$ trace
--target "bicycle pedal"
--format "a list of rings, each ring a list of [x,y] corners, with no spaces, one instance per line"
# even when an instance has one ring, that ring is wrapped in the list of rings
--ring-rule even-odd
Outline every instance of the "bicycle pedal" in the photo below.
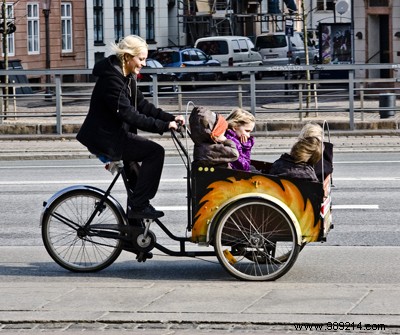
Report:
[[[149,259],[153,258],[153,254],[150,252],[142,252],[138,253],[136,258],[138,262],[144,262],[148,259]]]

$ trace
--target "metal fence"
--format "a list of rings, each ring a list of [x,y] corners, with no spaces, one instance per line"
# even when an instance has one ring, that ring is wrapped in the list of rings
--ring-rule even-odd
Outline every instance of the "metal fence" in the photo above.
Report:
[[[233,105],[248,108],[253,114],[262,113],[298,113],[299,121],[310,112],[341,112],[348,116],[349,128],[353,130],[356,116],[363,120],[365,113],[387,113],[391,115],[399,110],[396,102],[399,95],[399,64],[369,64],[325,65],[320,64],[307,66],[296,65],[263,67],[264,78],[256,81],[255,73],[260,71],[260,67],[248,67],[250,75],[240,80],[196,81],[195,83],[181,82],[162,82],[162,85],[178,85],[178,92],[161,92],[157,76],[167,70],[175,73],[186,72],[200,72],[202,68],[182,68],[142,69],[143,73],[153,74],[152,102],[157,106],[173,106],[173,111],[182,112],[190,100],[194,97],[198,100],[206,99],[208,105],[213,105],[224,99],[228,99],[231,103],[227,110]],[[0,70],[0,93],[0,123],[7,119],[48,118],[54,120],[57,133],[61,134],[63,122],[69,118],[86,116],[94,81],[90,69],[64,70]],[[53,80],[49,83],[28,83],[12,82],[4,83],[5,75],[9,78],[29,77],[42,78],[49,76]],[[225,67],[217,67],[214,72],[237,72],[237,68]],[[62,82],[66,76],[80,78],[79,82]],[[188,84],[195,85],[197,90],[185,90]],[[139,83],[140,87],[150,83]],[[19,92],[29,89],[30,92]]]

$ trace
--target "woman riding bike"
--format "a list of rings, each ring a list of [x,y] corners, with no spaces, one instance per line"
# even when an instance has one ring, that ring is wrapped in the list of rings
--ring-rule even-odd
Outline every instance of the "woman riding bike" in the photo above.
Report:
[[[134,35],[128,35],[117,44],[111,44],[115,54],[104,59],[95,64],[92,75],[98,77],[92,95],[88,114],[77,136],[78,141],[87,147],[89,151],[101,158],[112,161],[123,160],[131,190],[128,195],[128,217],[154,219],[165,215],[150,205],[150,201],[156,194],[160,180],[164,161],[165,151],[163,147],[156,143],[137,134],[137,129],[160,134],[170,129],[177,129],[179,122],[184,124],[184,116],[175,116],[162,110],[146,100],[137,86],[137,77],[142,67],[146,65],[146,61],[148,54],[148,45],[141,37]],[[138,171],[134,171],[134,167],[138,167]],[[140,165],[133,163],[140,161]]]

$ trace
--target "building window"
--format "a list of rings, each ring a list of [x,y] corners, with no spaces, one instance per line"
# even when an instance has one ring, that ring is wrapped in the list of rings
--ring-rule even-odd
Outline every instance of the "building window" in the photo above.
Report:
[[[154,12],[155,12],[154,4],[154,0],[147,0],[146,3],[146,40],[153,41],[155,40],[155,31],[154,26],[155,16]]]
[[[27,32],[28,54],[38,54],[39,52],[39,5],[37,4],[28,4],[27,7],[27,25],[28,23]]]
[[[95,52],[94,55],[94,59],[95,63],[96,63],[101,60],[105,58],[105,53],[103,52]]]
[[[370,0],[369,2],[369,6],[372,7],[388,7],[389,5],[388,0]]]
[[[114,24],[115,42],[117,43],[122,39],[124,34],[123,19],[123,0],[114,0]]]
[[[316,5],[317,10],[323,11],[334,10],[335,8],[334,4],[334,0],[317,0],[317,7]]]
[[[64,53],[73,51],[72,48],[72,5],[69,3],[61,3],[61,19],[62,41],[62,52]]]
[[[10,33],[12,34],[7,34],[7,55],[12,56],[16,55],[15,54],[15,44],[14,33]],[[9,22],[15,24],[14,15],[14,8],[12,4],[6,4],[6,14],[7,22]],[[3,43],[1,43],[2,56],[4,57]]]
[[[130,12],[131,10],[130,18],[131,22],[130,23],[131,27],[130,28],[131,32],[131,34],[138,35],[139,35],[140,31],[139,30],[139,0],[130,0]]]
[[[94,31],[94,43],[103,43],[103,0],[94,0],[93,7],[93,11]]]

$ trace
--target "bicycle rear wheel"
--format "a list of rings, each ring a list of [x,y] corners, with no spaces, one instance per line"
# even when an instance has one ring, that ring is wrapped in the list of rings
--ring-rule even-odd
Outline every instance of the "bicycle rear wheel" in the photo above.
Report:
[[[66,269],[76,272],[93,272],[101,270],[112,264],[118,257],[122,250],[122,241],[118,238],[119,232],[114,229],[108,229],[112,226],[121,225],[125,224],[120,212],[110,200],[106,199],[101,209],[94,217],[89,227],[84,227],[100,202],[102,195],[90,190],[79,189],[65,193],[53,201],[43,215],[42,226],[42,237],[46,250],[55,262]],[[107,231],[107,237],[98,236]]]
[[[285,274],[292,267],[296,260],[300,249],[297,239],[296,228],[286,212],[276,204],[262,199],[251,198],[239,201],[228,208],[222,215],[216,227],[214,238],[214,247],[220,264],[233,276],[241,280],[258,281],[270,281],[275,280]]]

